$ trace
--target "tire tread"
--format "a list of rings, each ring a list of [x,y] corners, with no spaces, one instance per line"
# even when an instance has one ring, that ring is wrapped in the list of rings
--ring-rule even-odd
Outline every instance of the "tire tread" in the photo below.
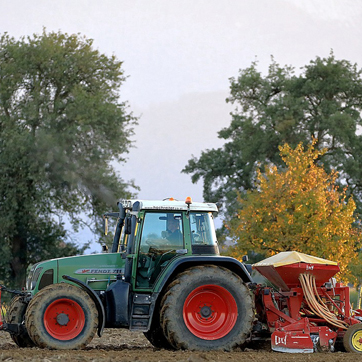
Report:
[[[25,315],[27,329],[30,336],[37,346],[41,348],[58,349],[81,349],[91,342],[96,332],[98,324],[98,312],[94,303],[87,293],[78,287],[65,283],[61,283],[59,284],[52,284],[39,291],[30,302]],[[87,322],[90,323],[89,330],[87,335],[79,338],[77,337],[71,341],[59,341],[52,337],[42,330],[40,323],[43,317],[42,310],[44,304],[44,300],[50,297],[56,300],[57,296],[61,297],[65,294],[70,296],[75,295],[83,300],[90,310],[90,314],[91,320]],[[79,342],[74,340],[78,338]]]
[[[224,350],[228,351],[233,349],[240,345],[244,344],[251,331],[254,318],[254,308],[250,291],[240,278],[240,277],[228,269],[220,266],[212,265],[194,266],[193,267],[179,274],[176,280],[169,285],[162,299],[161,304],[160,321],[164,334],[172,346],[176,349],[207,350]],[[199,279],[205,280],[205,284],[208,284],[207,280],[211,280],[214,278],[224,280],[232,283],[236,289],[241,288],[242,292],[239,296],[245,305],[244,310],[244,316],[243,320],[237,320],[239,331],[229,340],[217,343],[217,341],[209,341],[213,343],[199,343],[203,341],[190,333],[184,333],[177,323],[175,316],[175,307],[184,289]]]

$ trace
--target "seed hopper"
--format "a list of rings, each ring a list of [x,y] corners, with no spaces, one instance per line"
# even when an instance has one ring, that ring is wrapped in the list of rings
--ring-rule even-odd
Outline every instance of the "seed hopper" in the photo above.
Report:
[[[352,311],[350,304],[349,287],[337,282],[333,277],[340,270],[336,262],[323,259],[292,251],[280,253],[253,265],[255,269],[270,281],[275,287],[257,285],[254,291],[258,321],[254,327],[255,335],[260,336],[266,332],[271,334],[271,346],[274,351],[297,353],[308,353],[316,351],[333,351],[337,340],[343,340],[343,344],[346,350],[352,352],[362,352],[362,314],[360,310]]]

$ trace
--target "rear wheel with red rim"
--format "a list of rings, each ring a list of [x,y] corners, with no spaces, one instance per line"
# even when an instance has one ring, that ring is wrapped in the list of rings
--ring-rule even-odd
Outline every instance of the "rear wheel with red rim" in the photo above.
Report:
[[[87,293],[78,287],[64,283],[47,286],[36,294],[29,304],[26,313],[26,326],[29,334],[36,345],[43,348],[58,349],[79,349],[84,347],[92,340],[98,325],[98,313],[94,303]]]
[[[238,310],[236,302],[232,294],[222,287],[218,285],[207,285],[196,288],[189,294],[185,301],[183,309],[183,317],[186,325],[190,332],[201,339],[210,340],[216,340],[224,337],[232,330],[236,323]]]
[[[254,313],[252,299],[248,289],[239,276],[225,268],[211,265],[205,265],[191,268],[177,276],[176,280],[170,284],[161,304],[161,323],[165,335],[172,346],[177,349],[208,350],[230,350],[244,343],[251,330],[254,317]]]

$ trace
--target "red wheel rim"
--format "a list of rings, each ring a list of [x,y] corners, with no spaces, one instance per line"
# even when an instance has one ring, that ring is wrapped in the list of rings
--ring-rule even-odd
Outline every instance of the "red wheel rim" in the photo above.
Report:
[[[59,299],[51,303],[47,308],[44,315],[44,324],[47,331],[51,336],[59,340],[71,340],[80,334],[85,324],[85,315],[80,305],[71,299],[63,298],[64,299]]]
[[[238,311],[236,301],[229,291],[222,287],[217,285],[204,285],[193,290],[188,296],[185,301],[183,309],[183,316],[185,324],[192,334],[200,338],[206,340],[214,340],[219,339],[227,335],[233,328],[237,319]]]

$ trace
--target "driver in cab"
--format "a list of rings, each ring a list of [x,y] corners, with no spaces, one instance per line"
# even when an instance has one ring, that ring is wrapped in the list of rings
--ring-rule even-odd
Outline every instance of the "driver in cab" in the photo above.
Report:
[[[172,244],[177,245],[182,245],[183,238],[182,234],[180,230],[180,223],[178,219],[176,219],[172,214],[172,216],[168,218],[167,222],[166,239],[170,241]]]

